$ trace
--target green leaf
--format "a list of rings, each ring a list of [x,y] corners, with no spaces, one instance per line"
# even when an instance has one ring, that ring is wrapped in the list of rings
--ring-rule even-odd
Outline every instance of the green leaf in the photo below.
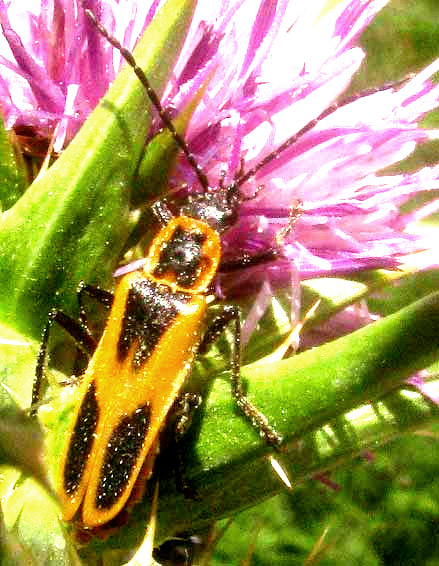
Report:
[[[144,148],[144,142],[149,125],[147,94],[130,67],[125,67],[111,87],[108,93],[85,123],[67,149],[48,171],[34,182],[19,201],[4,215],[0,233],[0,316],[5,320],[12,321],[17,329],[38,338],[50,308],[60,306],[73,313],[76,308],[75,290],[80,279],[92,283],[107,283],[132,228],[129,207],[131,198],[130,185]],[[181,46],[193,12],[195,0],[173,0],[167,2],[147,29],[135,52],[139,64],[152,79],[153,84],[159,93],[163,90]]]
[[[134,207],[139,207],[142,211],[132,232],[126,243],[125,249],[129,250],[143,240],[150,242],[152,237],[151,228],[155,223],[156,219],[153,215],[150,205],[153,200],[164,197],[169,189],[169,176],[176,163],[178,154],[180,150],[169,130],[165,128],[152,138],[146,147],[133,182],[133,196],[131,204]],[[193,98],[190,102],[179,114],[173,122],[176,131],[183,136],[193,114],[205,91],[207,83]]]
[[[0,483],[0,491],[3,503],[4,527],[5,536],[3,546],[6,555],[11,554],[15,557],[12,562],[3,561],[4,564],[13,564],[18,566],[39,565],[43,564],[49,566],[79,566],[80,562],[73,544],[65,534],[65,529],[59,518],[59,509],[50,496],[33,480],[19,475],[16,471],[9,468],[3,468]]]
[[[439,417],[439,409],[418,394],[415,400],[406,394],[394,393],[404,379],[435,361],[439,353],[439,293],[436,293],[352,334],[268,367],[255,364],[242,368],[242,375],[248,381],[250,399],[284,437],[288,446],[288,454],[280,454],[279,459],[294,468],[293,483],[329,468],[339,456],[354,457],[360,449],[373,447],[395,435]],[[267,447],[244,419],[236,415],[228,383],[218,378],[206,401],[204,413],[196,433],[197,440],[188,453],[188,479],[198,492],[199,501],[186,500],[172,488],[172,480],[162,485],[159,518],[162,536],[181,531],[201,528],[211,521],[260,501],[282,489],[282,484],[271,470],[266,457]],[[370,412],[358,413],[358,431],[354,434],[353,417],[345,414],[370,400],[383,398],[381,409],[374,405],[373,414],[382,416],[371,421]],[[329,423],[335,426],[339,417],[350,424],[339,437],[334,447],[334,435],[322,444],[320,428]]]
[[[354,333],[278,363],[264,365],[255,363],[242,368],[242,376],[247,383],[249,399],[267,416],[269,421],[285,438],[284,449],[274,455],[289,474],[293,487],[313,475],[321,473],[350,460],[366,449],[372,449],[396,436],[439,418],[439,408],[418,392],[400,387],[404,379],[435,361],[439,353],[439,293],[436,293]],[[200,531],[213,521],[260,502],[286,488],[271,467],[268,457],[272,452],[244,418],[236,413],[226,373],[214,381],[195,420],[185,447],[185,479],[198,495],[195,499],[185,497],[177,490],[174,472],[176,464],[174,453],[162,461],[159,469],[160,493],[158,519],[159,529],[158,541],[184,531]],[[148,496],[134,508],[130,521],[104,543],[94,539],[89,545],[88,552],[101,551],[105,548],[124,548],[139,544],[149,515]],[[215,375],[215,366],[224,363],[210,358],[206,364],[208,376]],[[198,384],[208,382],[208,377],[198,374]]]
[[[49,487],[46,476],[44,463],[42,459],[43,451],[43,436],[42,431],[36,419],[32,419],[19,411],[3,410],[0,413],[0,465],[11,465],[21,469],[25,473],[32,475],[37,479],[47,488]]]

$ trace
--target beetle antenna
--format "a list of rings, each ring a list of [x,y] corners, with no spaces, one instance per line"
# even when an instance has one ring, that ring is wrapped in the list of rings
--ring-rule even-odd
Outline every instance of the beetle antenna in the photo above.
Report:
[[[306,124],[297,132],[285,141],[278,147],[267,155],[253,167],[239,176],[235,181],[235,187],[240,187],[266,165],[278,158],[280,154],[294,144],[300,138],[309,131],[313,129],[319,122],[334,112],[338,109],[359,99],[391,88],[395,88],[400,86],[409,80],[414,75],[408,75],[403,78],[393,82],[388,82],[378,87],[373,87],[365,89],[355,94],[346,97],[340,101],[336,101],[331,104],[315,118]]]
[[[209,184],[207,176],[201,166],[199,165],[184,139],[177,131],[167,111],[162,105],[158,96],[149,81],[143,70],[138,65],[132,53],[122,45],[114,36],[110,35],[106,29],[98,20],[94,13],[89,9],[85,7],[85,12],[90,21],[105,39],[115,48],[119,51],[121,55],[132,69],[144,87],[151,102],[157,111],[163,123],[170,132],[176,143],[183,152],[189,164],[194,171],[201,185],[206,192],[209,188]]]

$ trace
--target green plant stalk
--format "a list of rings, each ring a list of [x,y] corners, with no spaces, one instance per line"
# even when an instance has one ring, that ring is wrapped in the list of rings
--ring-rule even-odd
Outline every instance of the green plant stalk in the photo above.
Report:
[[[106,284],[132,229],[129,211],[131,181],[142,154],[149,125],[147,94],[130,67],[125,66],[104,98],[74,138],[68,148],[48,171],[36,180],[14,206],[3,215],[0,233],[0,318],[18,330],[35,338],[39,336],[50,308],[61,307],[72,313],[77,309],[75,291],[78,282],[83,279],[90,283]],[[139,64],[152,79],[154,88],[162,92],[179,52],[193,13],[195,0],[173,0],[167,2],[148,27],[135,52]]]
[[[419,370],[432,364],[439,356],[439,293],[434,293],[389,316],[341,338],[269,366],[256,363],[242,368],[242,377],[249,382],[249,397],[267,417],[274,427],[287,439],[299,437],[307,430],[319,427],[336,417],[366,402],[381,398],[390,391],[400,386],[401,382]],[[233,403],[226,380],[218,380],[206,401],[206,416],[201,427],[197,447],[197,456],[204,462],[198,473],[210,468],[211,457],[217,452],[227,453],[229,459],[246,459],[246,447],[250,452],[262,447],[256,434],[252,433],[244,419],[227,419],[226,415],[233,414]],[[215,467],[221,464],[215,455]]]
[[[242,368],[242,375],[248,381],[250,399],[261,409],[273,425],[285,438],[287,450],[275,454],[289,472],[293,486],[315,474],[319,474],[357,455],[363,450],[372,449],[398,434],[423,426],[439,417],[439,408],[419,394],[398,391],[404,379],[435,361],[439,353],[439,292],[411,305],[392,315],[340,339],[270,366],[252,364]],[[176,464],[172,458],[160,471],[159,540],[183,531],[197,531],[213,521],[261,501],[285,488],[271,468],[267,456],[271,452],[245,419],[236,413],[225,374],[225,378],[216,380],[198,417],[186,451],[186,479],[197,492],[197,499],[185,498],[176,488],[172,470]],[[107,542],[110,547],[138,542],[137,535],[143,530],[140,526],[148,515],[147,505],[144,501],[135,508],[130,523]]]

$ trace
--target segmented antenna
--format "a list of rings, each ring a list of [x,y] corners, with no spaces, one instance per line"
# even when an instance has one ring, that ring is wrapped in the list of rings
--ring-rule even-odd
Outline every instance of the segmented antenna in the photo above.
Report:
[[[106,30],[104,26],[100,23],[94,13],[89,9],[85,7],[85,12],[90,21],[106,40],[119,51],[121,55],[131,67],[145,89],[150,101],[157,111],[163,123],[170,132],[179,148],[182,150],[188,162],[193,169],[203,189],[207,191],[209,188],[209,184],[207,176],[202,168],[195,159],[183,137],[177,131],[168,113],[163,107],[156,93],[150,83],[143,70],[138,66],[136,61],[132,54],[129,50],[122,46],[120,42]]]
[[[324,110],[317,117],[306,124],[297,132],[285,141],[277,148],[266,156],[253,167],[241,175],[239,175],[234,184],[238,188],[253,176],[266,165],[277,158],[280,154],[294,144],[300,138],[309,131],[313,129],[318,123],[338,109],[359,99],[379,92],[400,86],[409,80],[413,76],[410,75],[396,81],[386,83],[378,87],[374,87],[368,88],[347,97],[338,102],[336,101],[331,104]]]
[[[168,113],[163,107],[157,95],[143,71],[137,64],[135,59],[130,51],[122,46],[118,40],[107,31],[90,9],[85,8],[85,13],[94,26],[109,43],[118,50],[126,62],[130,65],[144,87],[151,102],[157,111],[163,123],[167,127],[178,146],[183,152],[189,164],[194,171],[201,185],[205,191],[209,191],[209,182],[206,174],[191,152],[185,140],[177,131]],[[391,88],[396,88],[409,80],[412,74],[400,80],[384,84],[378,87],[369,88],[347,97],[338,102],[333,102],[315,118],[306,124],[297,132],[285,141],[277,148],[264,157],[260,162],[246,172],[237,175],[231,187],[238,189],[265,166],[275,159],[296,142],[305,134],[311,130],[320,122],[338,109],[359,99]]]

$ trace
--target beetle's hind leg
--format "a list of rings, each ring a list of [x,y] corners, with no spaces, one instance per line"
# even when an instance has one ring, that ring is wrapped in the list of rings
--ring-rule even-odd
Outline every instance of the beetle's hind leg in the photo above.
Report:
[[[234,336],[233,341],[231,359],[231,380],[232,394],[238,407],[264,440],[270,445],[277,448],[282,444],[282,436],[271,427],[267,419],[247,398],[243,387],[240,373],[241,361],[240,351],[241,345],[241,330],[240,313],[238,307],[231,305],[224,305],[220,313],[214,319],[210,325],[199,348],[199,353],[205,353],[210,345],[214,342],[231,322],[233,325]]]
[[[79,348],[83,352],[90,358],[94,352],[97,344],[90,331],[87,324],[87,319],[84,307],[84,295],[86,294],[92,297],[105,306],[110,307],[113,301],[113,297],[112,293],[91,285],[81,282],[78,286],[77,293],[79,308],[79,320],[74,319],[59,309],[52,309],[49,313],[47,322],[44,328],[38,353],[32,392],[30,415],[35,417],[40,402],[42,385],[44,380],[44,368],[47,358],[50,329],[55,322],[64,329],[67,333],[71,335]]]

